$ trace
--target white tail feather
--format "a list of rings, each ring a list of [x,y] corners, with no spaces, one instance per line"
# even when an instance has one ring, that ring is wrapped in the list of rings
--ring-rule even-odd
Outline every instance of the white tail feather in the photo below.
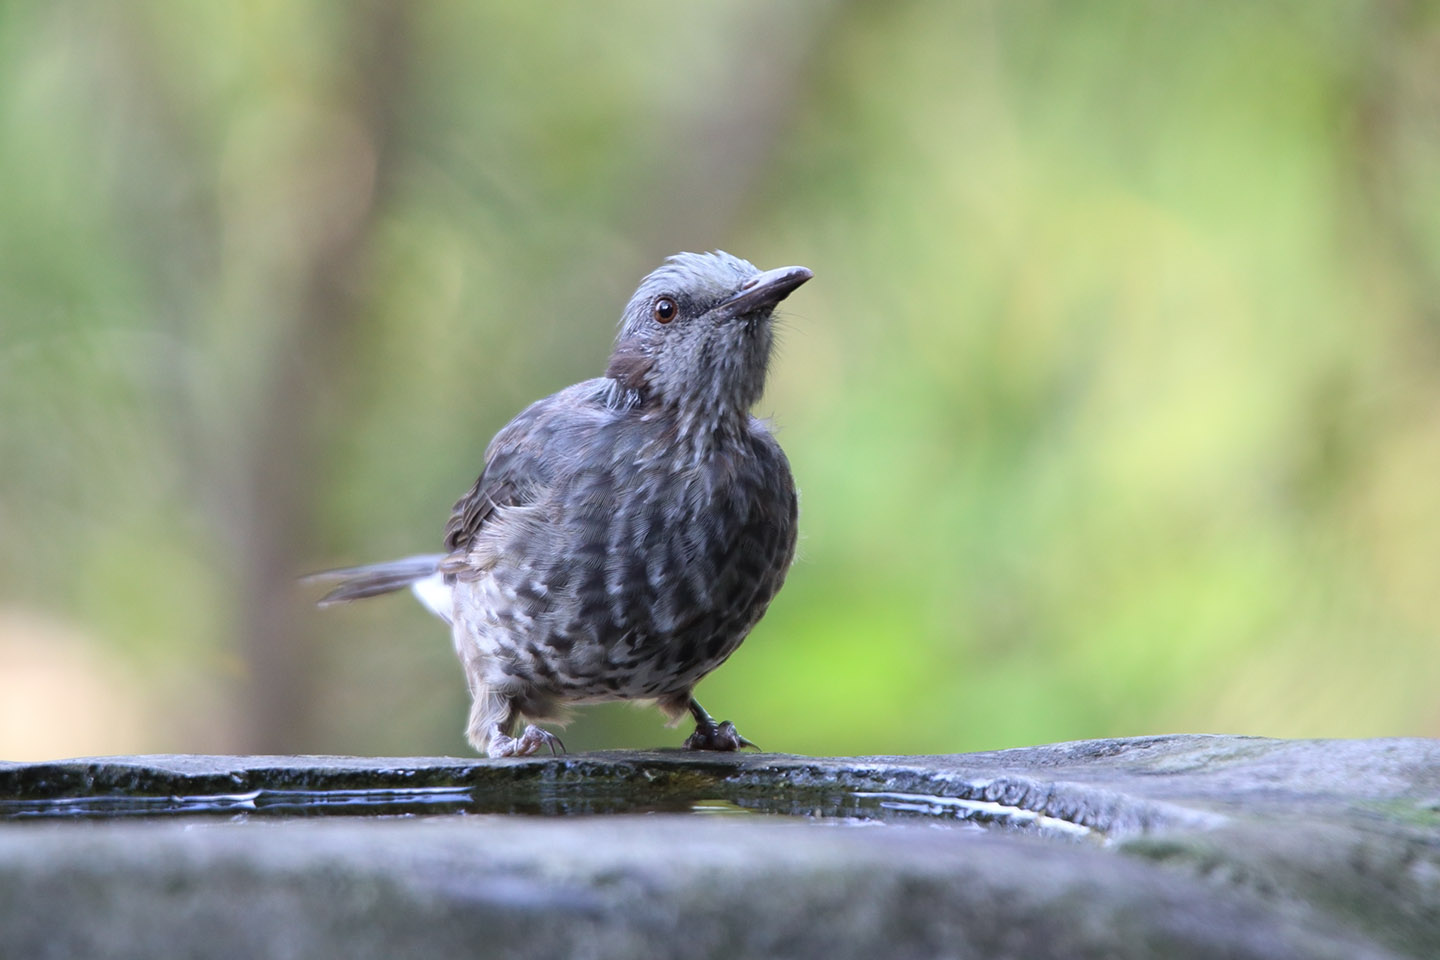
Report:
[[[438,571],[430,576],[414,581],[409,587],[423,606],[447,623],[453,623],[453,598],[452,587],[445,582],[444,575]]]

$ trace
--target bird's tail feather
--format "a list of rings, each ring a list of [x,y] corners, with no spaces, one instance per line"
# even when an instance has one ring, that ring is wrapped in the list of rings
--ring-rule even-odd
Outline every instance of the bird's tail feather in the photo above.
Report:
[[[317,603],[323,607],[401,590],[438,575],[439,566],[444,554],[414,556],[383,563],[319,572],[302,578],[304,582],[331,585],[329,591]]]

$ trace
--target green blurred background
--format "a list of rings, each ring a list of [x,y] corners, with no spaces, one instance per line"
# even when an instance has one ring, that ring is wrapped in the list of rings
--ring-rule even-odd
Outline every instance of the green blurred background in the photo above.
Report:
[[[0,7],[0,758],[150,751],[464,753],[465,688],[445,630],[406,596],[318,612],[293,577],[309,570],[430,551],[492,434],[528,401],[602,371],[619,310],[640,277],[674,250],[723,248],[767,267],[801,262],[817,275],[788,305],[766,400],[802,489],[802,548],[787,586],[739,654],[698,689],[699,699],[769,750],[822,753],[961,751],[1096,736],[1199,730],[1287,736],[1440,735],[1440,11],[1423,2],[994,2],[601,4],[35,2]],[[564,735],[571,749],[680,743],[654,711],[588,707]]]

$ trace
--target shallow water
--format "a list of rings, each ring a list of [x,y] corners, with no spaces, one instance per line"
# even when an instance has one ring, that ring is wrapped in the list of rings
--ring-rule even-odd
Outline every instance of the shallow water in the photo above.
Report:
[[[241,821],[257,818],[304,818],[329,816],[406,817],[505,815],[552,817],[658,813],[715,816],[783,816],[841,825],[867,825],[906,822],[975,829],[1017,830],[1073,839],[1099,838],[1091,828],[1024,809],[987,801],[893,791],[836,790],[801,796],[791,792],[767,794],[750,791],[732,796],[648,795],[602,783],[594,786],[572,782],[514,794],[469,785],[323,790],[259,789],[241,793],[161,796],[108,795],[0,801],[0,820],[7,823],[198,817]]]

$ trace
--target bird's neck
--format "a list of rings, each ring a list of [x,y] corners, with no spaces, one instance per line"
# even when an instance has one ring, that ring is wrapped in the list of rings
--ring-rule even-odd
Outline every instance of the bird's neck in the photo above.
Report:
[[[661,445],[649,452],[654,455],[669,455],[691,465],[697,465],[742,443],[749,428],[749,411],[754,401],[744,394],[709,391],[685,391],[674,397],[668,397],[652,389],[631,386],[624,381],[611,377],[605,402],[613,409],[637,416],[662,426],[655,439]]]
[[[733,341],[709,341],[679,363],[665,363],[640,350],[618,348],[606,373],[612,384],[606,401],[615,409],[633,409],[671,424],[676,442],[700,453],[742,438],[748,428],[749,412],[762,395],[772,342],[768,327],[752,332],[738,332]]]
[[[674,383],[659,383],[658,402],[667,407],[676,425],[679,442],[698,451],[721,449],[741,439],[747,430],[751,408],[759,401],[764,385],[770,350],[769,329],[758,336],[739,336],[728,344],[712,346],[695,358],[682,381]]]
[[[666,411],[675,424],[677,444],[699,456],[734,444],[743,436],[749,419],[749,411],[753,401],[743,396],[696,392],[684,395]]]

